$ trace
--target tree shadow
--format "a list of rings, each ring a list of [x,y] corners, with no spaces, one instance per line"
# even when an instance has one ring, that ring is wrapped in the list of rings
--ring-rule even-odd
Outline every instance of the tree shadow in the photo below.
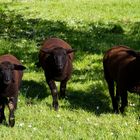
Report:
[[[127,45],[133,48],[138,48],[140,42],[138,37],[139,31],[136,30],[139,29],[140,22],[134,23],[133,23],[129,33],[128,34],[124,33],[124,29],[120,23],[111,23],[111,22],[106,24],[101,22],[97,23],[91,23],[87,24],[87,27],[80,28],[76,29],[74,27],[70,27],[67,22],[61,21],[53,21],[39,18],[33,19],[26,19],[23,15],[19,14],[14,10],[9,10],[7,5],[4,11],[1,8],[0,19],[1,17],[0,24],[0,34],[2,38],[9,39],[15,41],[23,39],[25,39],[29,41],[33,40],[36,42],[36,46],[41,45],[42,41],[46,38],[55,37],[59,37],[67,41],[72,47],[77,49],[77,50],[94,54],[94,53],[98,54],[102,53],[112,46],[114,45],[118,45],[122,44]],[[35,59],[31,59],[32,61]],[[78,59],[78,57],[75,58]]]

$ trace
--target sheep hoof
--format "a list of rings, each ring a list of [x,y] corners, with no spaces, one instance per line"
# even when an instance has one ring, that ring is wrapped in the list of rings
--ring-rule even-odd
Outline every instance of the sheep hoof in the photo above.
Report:
[[[120,107],[120,112],[123,113],[124,113],[124,107]]]
[[[0,120],[0,124],[1,124],[5,121],[6,121],[5,115],[4,117],[1,117]]]
[[[53,107],[55,111],[59,111],[58,110],[59,107],[58,104],[54,104],[53,102]]]
[[[54,110],[57,111],[58,111],[59,107],[56,105],[55,107],[54,105]]]
[[[119,114],[119,110],[118,109],[114,109],[113,111],[115,114]]]
[[[10,118],[9,121],[9,126],[12,127],[15,125],[15,118]]]
[[[59,99],[64,99],[65,97],[65,95],[61,95],[60,94]]]
[[[119,114],[119,111],[114,111],[115,114]]]

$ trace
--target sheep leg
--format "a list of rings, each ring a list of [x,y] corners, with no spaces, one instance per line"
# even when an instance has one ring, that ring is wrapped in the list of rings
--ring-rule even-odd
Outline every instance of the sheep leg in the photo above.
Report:
[[[127,97],[127,91],[123,91],[121,94],[121,103],[120,112],[123,113],[125,108],[128,104]]]
[[[114,113],[118,113],[119,112],[118,107],[117,101],[116,101],[115,97],[114,93],[115,95],[114,90],[114,81],[112,80],[107,80],[109,91],[111,97],[113,109]]]
[[[53,100],[53,101],[52,105],[55,111],[57,111],[59,107],[58,102],[58,93],[56,85],[54,81],[52,80],[47,80],[47,82],[51,91],[52,96]]]
[[[110,76],[109,71],[108,73],[108,68],[106,67],[107,63],[104,59],[103,65],[104,67],[104,74],[106,81],[108,85],[109,93],[111,97],[113,109],[114,113],[119,113],[118,106],[115,96],[114,89],[114,81],[113,80]]]
[[[125,83],[125,81],[119,80],[118,84],[117,85],[117,94],[119,95],[116,95],[116,99],[117,97],[119,101],[119,97],[121,97],[121,107],[119,109],[122,114],[124,112],[124,108],[128,105],[127,96],[127,91],[125,87],[127,86],[123,84]],[[121,82],[120,83],[120,81],[121,81]]]
[[[14,112],[16,108],[17,104],[17,97],[10,97],[8,101],[8,106],[10,114],[9,115],[9,124],[12,128],[13,127],[15,123],[15,119]]]
[[[116,88],[116,101],[115,99],[116,103],[117,113],[119,113],[119,108],[118,110],[119,106],[120,98],[120,93],[119,88],[117,83]]]
[[[65,94],[67,81],[61,81],[60,88],[60,94],[59,98],[63,98],[61,99],[65,98]]]
[[[6,120],[4,112],[5,105],[4,100],[4,98],[1,98],[0,101],[0,123],[4,122],[2,121],[5,120]]]

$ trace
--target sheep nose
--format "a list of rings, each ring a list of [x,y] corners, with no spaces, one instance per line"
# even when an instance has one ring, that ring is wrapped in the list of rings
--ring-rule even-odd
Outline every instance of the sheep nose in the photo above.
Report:
[[[6,76],[5,77],[5,81],[10,81],[10,76],[8,75]]]
[[[6,84],[10,84],[11,82],[11,80],[5,80],[4,83]]]
[[[8,75],[5,75],[4,80],[4,81],[6,84],[10,83],[11,79],[12,78]]]
[[[61,70],[63,69],[63,65],[59,65],[57,66],[58,70],[62,71]]]

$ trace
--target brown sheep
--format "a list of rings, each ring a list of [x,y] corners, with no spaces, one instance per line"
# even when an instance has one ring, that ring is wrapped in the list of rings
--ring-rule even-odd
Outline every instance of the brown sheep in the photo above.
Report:
[[[25,67],[21,65],[20,61],[15,57],[13,55],[7,54],[8,55],[4,55],[0,56],[0,123],[2,123],[5,119],[4,109],[6,104],[8,105],[9,111],[10,112],[9,117],[9,124],[12,128],[13,127],[15,123],[15,119],[14,112],[17,106],[18,91],[19,91],[21,81],[22,79],[23,73],[22,69],[23,71],[25,68]]]
[[[39,62],[41,65],[44,71],[45,77],[51,91],[53,99],[53,103],[52,104],[55,110],[58,110],[58,93],[57,88],[55,84],[55,81],[60,81],[60,98],[64,98],[65,96],[66,85],[68,80],[69,80],[72,72],[73,50],[74,51],[69,44],[62,40],[58,38],[51,38],[49,39],[44,41],[43,45],[40,49],[39,56]]]
[[[116,46],[114,47],[113,47],[106,52],[103,59],[104,72],[105,78],[107,82],[109,90],[109,91],[112,101],[113,108],[115,113],[119,113],[118,105],[119,101],[120,96],[121,98],[121,105],[120,110],[122,114],[124,112],[124,108],[128,105],[127,96],[127,91],[132,92],[140,93],[140,52],[137,52],[133,50],[126,46]],[[114,94],[114,80],[116,83],[116,97]]]

